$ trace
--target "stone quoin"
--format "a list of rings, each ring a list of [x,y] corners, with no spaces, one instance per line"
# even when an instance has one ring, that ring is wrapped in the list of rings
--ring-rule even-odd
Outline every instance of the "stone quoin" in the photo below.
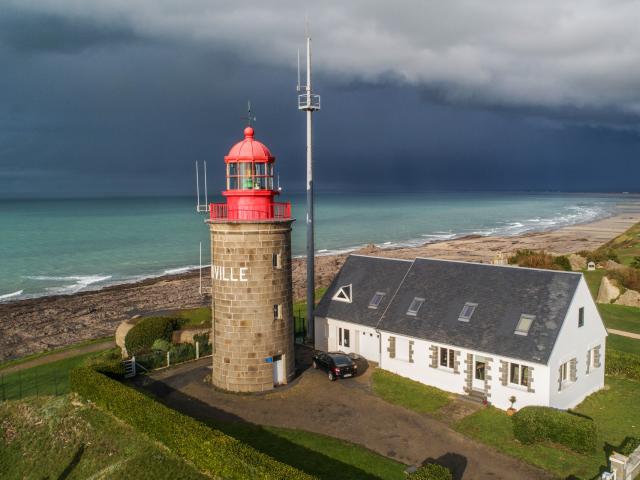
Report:
[[[274,157],[265,145],[254,139],[254,130],[249,125],[244,132],[246,138],[233,146],[225,158],[227,188],[222,193],[228,202],[209,204],[209,222],[211,239],[212,327],[213,359],[212,382],[216,387],[230,391],[245,392],[266,391],[291,380],[295,372],[291,253],[291,225],[290,204],[273,201],[280,191],[274,188]]]

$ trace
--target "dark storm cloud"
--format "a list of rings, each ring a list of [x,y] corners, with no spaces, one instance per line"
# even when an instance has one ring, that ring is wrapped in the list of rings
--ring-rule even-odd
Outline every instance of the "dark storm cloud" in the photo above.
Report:
[[[640,98],[639,34],[632,18],[639,8],[625,1],[611,5],[541,2],[542,6],[518,2],[433,4],[415,1],[400,9],[386,4],[331,2],[308,5],[314,37],[315,86],[323,96],[323,110],[316,115],[316,184],[319,189],[398,190],[637,190],[640,175],[638,121]],[[295,108],[295,52],[304,34],[304,23],[292,21],[292,12],[301,12],[298,2],[260,2],[222,3],[203,1],[72,2],[67,0],[0,2],[0,64],[6,66],[0,78],[0,195],[181,194],[194,190],[193,161],[208,159],[211,191],[223,188],[223,155],[241,136],[247,99],[251,99],[257,115],[256,133],[277,155],[282,184],[287,191],[304,189],[305,116]]]
[[[72,18],[56,13],[45,13],[5,6],[0,16],[0,45],[22,52],[76,52],[92,47],[128,44],[139,40],[138,36],[126,24],[100,21],[99,19],[77,18]]]

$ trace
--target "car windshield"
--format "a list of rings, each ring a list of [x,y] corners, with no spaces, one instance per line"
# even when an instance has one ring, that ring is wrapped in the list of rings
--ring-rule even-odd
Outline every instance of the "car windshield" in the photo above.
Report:
[[[332,357],[334,361],[337,366],[348,366],[352,364],[352,361],[348,356],[344,355],[332,355]]]

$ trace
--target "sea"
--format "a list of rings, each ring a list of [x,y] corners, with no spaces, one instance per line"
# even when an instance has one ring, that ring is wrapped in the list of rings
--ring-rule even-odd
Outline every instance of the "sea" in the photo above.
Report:
[[[0,302],[51,295],[68,294],[198,269],[200,264],[200,243],[202,247],[202,265],[209,263],[209,237],[203,214],[196,213],[194,199],[186,197],[146,198],[130,198],[0,200]],[[564,226],[594,221],[614,214],[617,204],[629,199],[623,196],[590,194],[513,193],[452,193],[317,193],[316,198],[316,251],[318,255],[348,252],[370,243],[383,247],[413,246],[470,235],[514,235],[560,228]],[[293,255],[302,257],[305,252],[305,195],[285,195],[281,200],[292,202],[293,216],[297,219],[293,228]]]

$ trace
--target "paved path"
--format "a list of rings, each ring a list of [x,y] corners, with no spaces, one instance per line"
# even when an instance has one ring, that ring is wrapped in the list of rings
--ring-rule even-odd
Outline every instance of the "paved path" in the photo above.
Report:
[[[8,374],[61,360],[74,357],[88,353],[96,352],[112,348],[116,346],[114,340],[105,340],[104,342],[94,343],[79,347],[56,352],[39,357],[32,360],[2,369],[0,369],[0,373],[4,374]]]
[[[151,391],[166,404],[197,418],[248,422],[316,432],[360,444],[378,453],[406,464],[420,464],[427,459],[449,459],[457,471],[456,479],[490,480],[503,479],[549,479],[554,477],[545,472],[499,452],[488,446],[474,441],[451,429],[440,421],[388,403],[373,394],[370,389],[371,368],[360,376],[353,379],[331,382],[320,371],[308,370],[297,379],[294,385],[263,395],[237,395],[218,392],[202,381],[210,371],[210,360],[204,360],[162,371],[140,380],[142,386]]]
[[[607,329],[608,332],[612,334],[618,335],[640,340],[640,334],[614,329]]]

